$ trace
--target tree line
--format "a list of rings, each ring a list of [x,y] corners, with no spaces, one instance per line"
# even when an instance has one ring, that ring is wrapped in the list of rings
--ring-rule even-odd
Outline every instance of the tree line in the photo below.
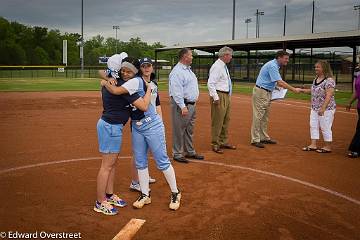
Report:
[[[68,51],[68,65],[76,66],[80,65],[79,50],[78,43],[82,36],[77,33],[67,33],[62,34],[59,30],[36,26],[33,27],[24,25],[15,21],[11,22],[0,16],[0,65],[62,65],[62,41],[67,39]],[[145,56],[154,58],[154,50],[163,46],[159,41],[152,44],[145,43],[138,37],[129,39],[128,42],[117,40],[111,37],[105,39],[102,35],[98,35],[84,42],[84,55],[85,65],[99,65],[98,58],[102,56],[110,56],[116,53],[116,46],[119,52],[126,51],[130,56],[138,58]],[[166,59],[171,57],[163,56]]]

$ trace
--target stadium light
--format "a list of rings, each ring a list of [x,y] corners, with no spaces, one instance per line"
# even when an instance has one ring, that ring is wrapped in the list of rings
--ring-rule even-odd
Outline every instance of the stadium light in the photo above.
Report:
[[[358,30],[360,30],[360,5],[355,5],[354,8],[355,11],[358,11]]]
[[[120,27],[116,25],[117,26],[113,26],[113,29],[115,29],[116,36],[115,40],[116,38],[116,54],[118,53],[117,46],[118,48],[117,44],[118,46],[117,42],[118,44],[117,37],[117,30],[121,29],[120,28]]]
[[[264,11],[259,11],[259,10],[258,8],[255,14],[256,18],[256,38],[259,38],[260,32],[259,30],[260,26],[260,16],[264,15]]]
[[[248,24],[252,22],[252,19],[251,18],[247,18],[246,20],[245,18],[246,28],[246,38],[248,38]]]

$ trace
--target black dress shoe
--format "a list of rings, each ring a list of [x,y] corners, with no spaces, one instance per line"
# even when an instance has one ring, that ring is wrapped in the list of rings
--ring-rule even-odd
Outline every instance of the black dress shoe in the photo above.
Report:
[[[196,154],[192,155],[185,155],[186,158],[194,159],[199,160],[204,160],[204,156]]]
[[[219,146],[221,147],[219,148],[226,149],[236,150],[236,146],[232,145],[228,143],[227,144],[223,144]]]
[[[250,144],[258,148],[264,148],[265,147],[263,143],[259,142],[255,142]]]
[[[225,152],[218,146],[213,146],[212,149],[215,153],[222,154]]]
[[[175,157],[172,159],[181,163],[189,163],[189,161],[184,157]]]
[[[260,143],[265,144],[276,144],[278,143],[274,140],[270,139],[266,140],[261,140]]]

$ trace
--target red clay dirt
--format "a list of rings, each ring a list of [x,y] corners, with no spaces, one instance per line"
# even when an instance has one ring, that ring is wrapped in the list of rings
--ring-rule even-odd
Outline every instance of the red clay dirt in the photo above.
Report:
[[[179,186],[183,193],[181,208],[175,212],[168,209],[170,191],[162,175],[151,160],[150,168],[151,174],[158,181],[152,186],[152,203],[140,210],[132,209],[131,204],[137,197],[137,193],[129,192],[131,147],[129,125],[125,127],[123,146],[117,169],[116,190],[130,205],[120,210],[119,215],[110,217],[96,213],[92,210],[96,194],[96,178],[100,163],[97,146],[96,123],[102,111],[100,92],[60,92],[34,93],[0,93],[1,122],[0,153],[0,232],[16,231],[23,232],[45,231],[50,232],[81,232],[82,239],[111,240],[132,217],[147,220],[134,239],[279,239],[283,240],[298,239],[360,239],[360,159],[347,159],[346,150],[354,132],[357,116],[355,112],[348,113],[339,106],[335,116],[333,153],[327,154],[300,151],[302,147],[309,143],[309,111],[307,102],[290,100],[272,103],[270,118],[270,135],[280,143],[258,150],[249,144],[251,120],[251,98],[247,95],[234,95],[232,99],[232,109],[230,129],[230,142],[238,147],[236,151],[228,150],[222,156],[212,152],[210,146],[210,109],[208,96],[202,92],[197,108],[197,118],[195,130],[195,146],[197,151],[205,155],[207,162],[224,163],[226,167],[193,162],[188,164],[174,163]],[[169,154],[171,154],[171,131],[169,99],[165,91],[161,95]],[[327,192],[277,176],[266,175],[253,169],[279,174],[320,186],[332,191]],[[7,169],[48,162],[53,162],[72,159],[85,159],[81,161],[65,162],[3,172]],[[336,196],[336,192],[352,198],[355,202]]]

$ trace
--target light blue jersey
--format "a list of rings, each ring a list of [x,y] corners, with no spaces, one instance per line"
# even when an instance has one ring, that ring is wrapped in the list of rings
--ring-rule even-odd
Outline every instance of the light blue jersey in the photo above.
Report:
[[[147,154],[149,149],[151,151],[156,162],[158,169],[162,171],[168,169],[171,163],[166,150],[165,130],[163,122],[156,110],[156,106],[160,105],[157,85],[153,81],[150,83],[151,91],[151,101],[147,111],[145,112],[138,109],[134,108],[131,114],[132,122],[132,147],[136,165],[136,168],[141,170],[148,167],[148,161]],[[144,81],[141,77],[129,80],[125,85],[130,94],[137,93],[142,97],[146,94],[147,87]]]

